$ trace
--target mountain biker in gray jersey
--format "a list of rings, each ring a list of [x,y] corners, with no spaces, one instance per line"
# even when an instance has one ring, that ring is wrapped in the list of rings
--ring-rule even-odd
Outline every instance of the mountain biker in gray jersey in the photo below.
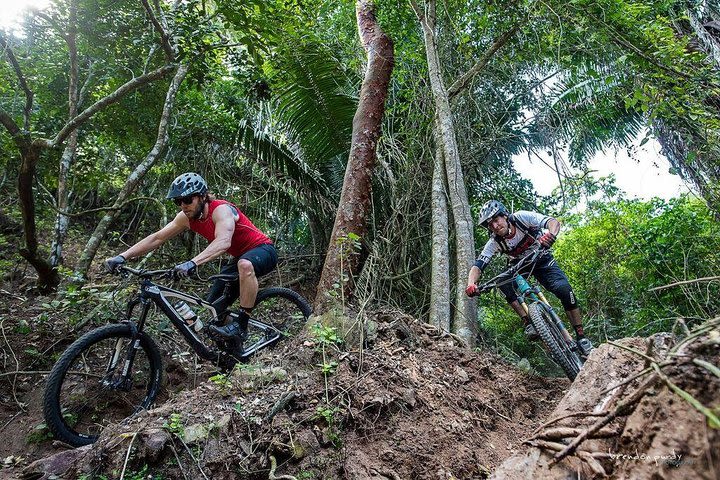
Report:
[[[501,202],[492,199],[484,205],[479,215],[479,223],[490,231],[491,237],[484,246],[477,261],[469,271],[466,292],[467,296],[473,296],[477,290],[477,283],[493,256],[499,253],[505,254],[510,260],[511,264],[517,262],[537,240],[543,248],[549,249],[555,241],[560,230],[560,222],[554,218],[535,212],[521,210],[510,214]],[[578,302],[566,275],[558,265],[552,254],[548,253],[540,258],[534,265],[520,271],[526,278],[530,271],[540,284],[560,300],[576,334],[578,346],[583,354],[587,355],[593,348],[592,343],[585,337]],[[509,304],[521,318],[525,327],[525,333],[529,339],[536,339],[538,336],[525,310],[518,301],[518,296],[513,287],[513,282],[499,287]]]

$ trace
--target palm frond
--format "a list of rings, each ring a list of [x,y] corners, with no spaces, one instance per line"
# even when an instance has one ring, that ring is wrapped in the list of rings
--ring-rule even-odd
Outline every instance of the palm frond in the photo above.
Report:
[[[343,90],[348,82],[347,77],[338,61],[320,45],[315,43],[304,43],[299,45],[294,45],[287,54],[282,66],[284,70],[282,84],[276,93],[275,114],[289,136],[290,143],[298,145],[306,162],[321,170],[320,165],[324,164],[331,169],[337,168],[336,160],[338,156],[348,158],[352,129],[352,121],[357,105],[357,99],[347,95]]]

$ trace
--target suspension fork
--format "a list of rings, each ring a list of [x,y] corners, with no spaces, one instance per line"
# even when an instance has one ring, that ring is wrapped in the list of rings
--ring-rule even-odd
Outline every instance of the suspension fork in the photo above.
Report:
[[[142,330],[150,308],[151,300],[143,297],[138,301],[136,300],[128,304],[127,320],[131,330],[131,341],[123,353],[123,341],[120,337],[116,343],[114,352],[111,358],[106,371],[108,375],[105,381],[113,388],[129,391],[132,387],[132,380],[131,376],[132,368],[137,350],[141,349],[140,338],[140,334]],[[131,320],[131,314],[132,310],[138,303],[142,304],[142,308],[140,318],[137,324]],[[118,375],[116,369],[124,352],[124,358],[122,370]]]
[[[574,342],[561,319],[547,300],[543,293],[536,287],[535,292],[540,300],[545,304],[545,307],[548,311],[551,317],[557,326],[560,330],[566,342]]]

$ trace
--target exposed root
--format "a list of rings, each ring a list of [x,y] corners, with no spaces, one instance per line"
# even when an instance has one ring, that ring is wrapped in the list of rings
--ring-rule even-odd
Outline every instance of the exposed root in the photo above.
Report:
[[[604,438],[611,438],[620,434],[614,430],[603,428],[619,417],[629,415],[634,407],[660,380],[672,391],[705,416],[711,428],[720,428],[720,419],[715,412],[705,406],[689,393],[678,386],[662,369],[668,367],[678,367],[692,363],[709,371],[720,378],[720,369],[713,364],[682,353],[693,343],[708,334],[711,340],[716,336],[720,320],[716,318],[705,323],[694,330],[667,353],[668,360],[662,362],[652,357],[652,342],[648,341],[648,347],[645,353],[629,347],[612,342],[607,342],[617,347],[629,351],[645,360],[645,369],[618,384],[604,390],[603,394],[630,383],[642,377],[647,376],[640,386],[610,412],[602,413],[602,417],[586,429],[566,427],[547,428],[561,419],[554,419],[541,426],[527,442],[542,448],[548,448],[548,441],[575,437],[569,444],[563,445],[561,449],[549,448],[558,452],[550,464],[556,464],[569,455],[576,453],[580,445],[587,439]],[[572,416],[582,416],[579,414],[572,414],[562,418]],[[596,471],[591,462],[587,463]],[[584,457],[578,454],[579,459]]]
[[[275,476],[275,472],[277,468],[277,461],[274,455],[270,455],[269,457],[271,465],[270,471],[268,477],[269,480],[297,480],[297,478],[293,476],[289,475],[285,475]]]

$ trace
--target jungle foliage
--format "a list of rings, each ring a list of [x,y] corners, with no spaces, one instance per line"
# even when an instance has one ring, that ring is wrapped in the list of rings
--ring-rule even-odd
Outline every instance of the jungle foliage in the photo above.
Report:
[[[489,198],[500,198],[516,208],[539,209],[564,220],[567,228],[556,250],[587,310],[591,334],[599,339],[669,328],[678,315],[692,321],[715,310],[716,283],[697,283],[651,292],[647,289],[678,281],[712,275],[717,268],[720,168],[720,12],[714,2],[698,0],[606,0],[534,1],[449,0],[438,3],[436,35],[444,82],[449,86],[475,65],[495,39],[514,28],[514,35],[452,101],[457,143],[472,211]],[[178,2],[151,2],[157,18],[165,17],[176,56],[171,64],[189,67],[171,114],[167,143],[131,200],[120,209],[99,255],[108,254],[158,228],[176,210],[163,199],[168,183],[181,171],[200,171],[218,195],[235,202],[276,240],[285,256],[306,255],[313,260],[305,272],[309,281],[319,273],[333,223],[350,149],[350,135],[366,58],[358,39],[354,2],[318,0],[250,0],[238,3],[222,0],[182,0]],[[166,64],[163,39],[141,1],[56,0],[46,11],[28,14],[19,30],[5,32],[0,67],[0,193],[6,201],[0,210],[2,273],[6,281],[27,281],[37,274],[17,255],[27,240],[20,233],[24,220],[17,182],[23,172],[20,139],[51,137],[67,121],[71,63],[68,34],[75,25],[81,111],[130,80]],[[372,214],[360,253],[366,264],[356,280],[358,304],[388,304],[421,317],[429,312],[431,256],[431,184],[435,149],[434,112],[422,31],[409,2],[376,0],[379,21],[395,44],[395,61],[373,175]],[[171,74],[143,86],[87,120],[78,130],[78,145],[69,175],[70,246],[59,271],[69,277],[83,244],[154,143]],[[636,141],[659,140],[674,169],[697,191],[698,199],[642,202],[622,200],[612,183],[588,182],[583,169],[598,151],[630,147]],[[48,254],[59,199],[61,145],[43,150],[37,162],[33,185],[40,256]],[[562,194],[540,198],[512,161],[518,154],[553,164],[565,182]],[[490,338],[515,338],[506,345],[521,352],[523,347],[504,303],[485,307]],[[198,250],[200,243],[187,236],[166,246],[151,261],[163,264]],[[589,190],[606,194],[602,201],[589,202],[584,213],[571,214]],[[451,264],[451,278],[467,275]],[[476,249],[487,238],[476,229]]]

